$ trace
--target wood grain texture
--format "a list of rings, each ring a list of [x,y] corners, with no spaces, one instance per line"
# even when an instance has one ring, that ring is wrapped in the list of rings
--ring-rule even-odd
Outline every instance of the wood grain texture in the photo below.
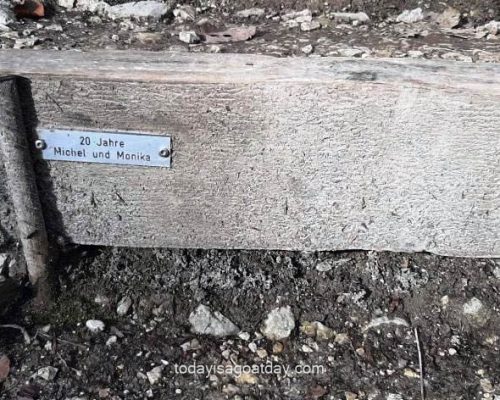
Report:
[[[17,90],[16,79],[12,77],[0,78],[0,148],[5,169],[9,194],[16,214],[18,234],[21,240],[24,255],[31,283],[35,285],[47,278],[47,266],[49,259],[49,246],[34,173],[25,128],[23,123]]]
[[[18,73],[30,77],[40,127],[146,131],[173,136],[173,166],[172,170],[59,162],[39,163],[39,177],[45,190],[44,204],[53,210],[49,226],[75,243],[104,245],[317,250],[363,249],[405,251],[428,251],[440,254],[476,257],[500,257],[500,66],[400,60],[278,59],[263,56],[144,53],[98,53],[16,52],[0,52],[0,73]]]

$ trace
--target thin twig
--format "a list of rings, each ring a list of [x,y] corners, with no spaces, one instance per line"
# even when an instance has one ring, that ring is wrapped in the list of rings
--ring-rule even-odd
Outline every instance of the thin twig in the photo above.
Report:
[[[63,339],[59,338],[55,338],[56,341],[60,343],[71,345],[79,348],[83,350],[88,350],[88,347],[84,345],[70,341]],[[49,335],[45,333],[39,331],[36,333],[46,339],[53,339],[52,336]]]
[[[416,326],[414,330],[415,334],[415,338],[417,347],[418,354],[419,368],[420,380],[420,384],[421,400],[425,400],[425,389],[424,384],[423,367],[422,354],[419,337],[418,330]]]
[[[24,327],[14,324],[3,324],[5,325],[0,325],[0,328],[8,328],[15,329],[19,330],[22,334],[25,342],[26,344],[30,344],[31,343],[31,339],[28,333]]]

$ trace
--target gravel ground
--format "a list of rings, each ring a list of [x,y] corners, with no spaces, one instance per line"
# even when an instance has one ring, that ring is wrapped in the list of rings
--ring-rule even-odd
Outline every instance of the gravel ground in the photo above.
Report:
[[[272,251],[253,251],[130,249],[64,246],[57,264],[54,302],[44,311],[33,307],[19,250],[11,205],[5,190],[4,174],[0,167],[0,274],[13,283],[17,293],[7,304],[6,293],[0,293],[0,323],[10,327],[0,327],[0,399],[325,399],[345,400],[456,399],[500,399],[500,260],[447,258],[433,255],[360,252],[307,253]],[[61,0],[48,7],[47,19],[14,19],[0,30],[0,47],[73,50],[108,49],[139,49],[202,52],[237,52],[306,57],[330,56],[440,58],[467,62],[499,62],[500,38],[493,20],[500,20],[499,0],[430,2],[391,0],[369,1],[299,1],[283,3],[274,0],[201,2],[172,5],[159,20],[136,18],[110,18],[108,14],[89,9],[90,0],[70,1],[71,10],[60,6]],[[246,35],[248,26],[254,26],[257,32],[245,41],[210,43],[207,37],[228,28],[242,28]],[[414,23],[403,22],[405,11],[421,7],[422,19]],[[340,18],[337,12],[365,12],[369,20],[360,15]],[[262,7],[247,17],[237,13],[251,7]],[[10,12],[5,1],[0,1],[0,11]]]

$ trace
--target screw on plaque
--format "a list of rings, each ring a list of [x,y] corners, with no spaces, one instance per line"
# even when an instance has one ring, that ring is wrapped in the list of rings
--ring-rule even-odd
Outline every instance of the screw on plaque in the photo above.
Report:
[[[162,157],[166,158],[170,156],[171,155],[171,151],[167,148],[164,148],[160,150],[159,155]]]
[[[44,150],[47,146],[45,141],[41,139],[39,139],[35,141],[35,148],[39,150]]]

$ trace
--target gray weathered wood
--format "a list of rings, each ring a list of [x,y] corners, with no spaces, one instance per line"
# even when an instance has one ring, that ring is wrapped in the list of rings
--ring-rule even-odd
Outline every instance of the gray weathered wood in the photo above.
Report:
[[[40,204],[32,162],[21,113],[16,85],[16,79],[12,77],[0,78],[0,148],[7,178],[9,193],[16,213],[17,225],[30,280],[33,285],[37,285],[41,281],[46,281],[47,273],[47,266],[49,259],[49,246],[42,212]]]
[[[0,51],[0,73],[19,73],[30,77],[40,127],[136,130],[173,135],[173,166],[171,170],[58,162],[49,162],[50,185],[46,187],[46,197],[53,199],[56,218],[47,223],[74,243],[107,245],[320,250],[359,249],[431,252],[459,256],[500,256],[500,66],[430,61],[395,60],[283,59],[250,55],[208,55],[118,52],[90,53]]]

